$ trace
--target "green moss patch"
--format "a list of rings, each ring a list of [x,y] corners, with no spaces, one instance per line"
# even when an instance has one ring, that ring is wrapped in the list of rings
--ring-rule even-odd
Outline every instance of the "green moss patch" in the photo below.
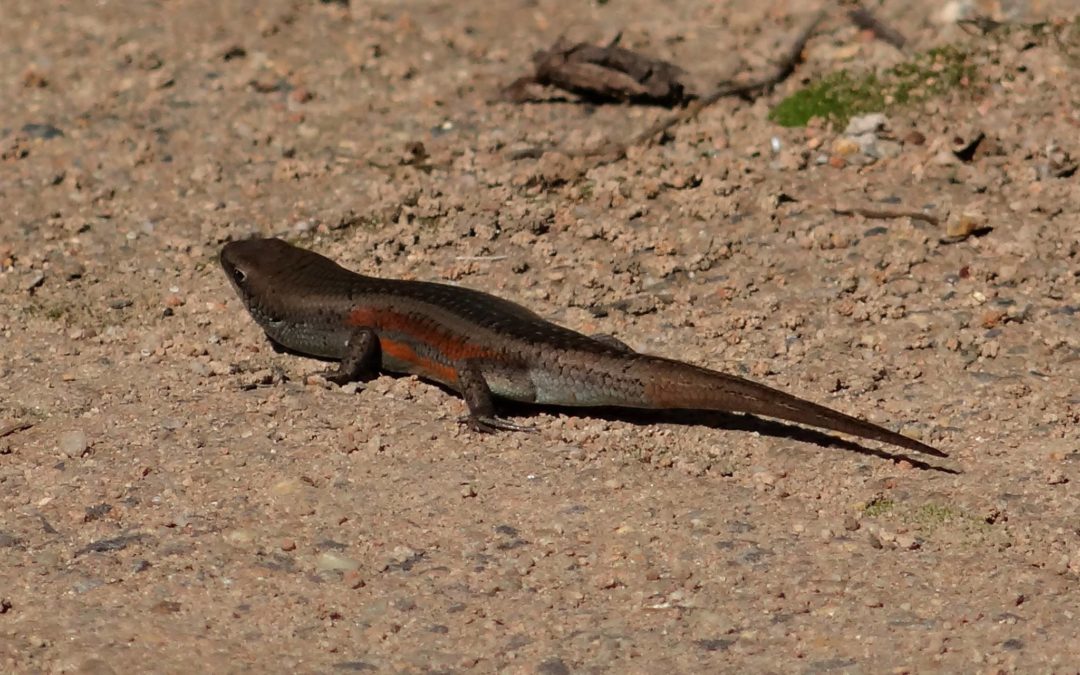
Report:
[[[969,85],[976,73],[968,52],[955,46],[945,46],[916,55],[912,60],[889,69],[881,73],[851,73],[845,69],[828,75],[789,96],[774,107],[769,116],[771,120],[785,127],[805,126],[811,118],[818,117],[831,121],[839,128],[844,127],[852,116],[874,112],[883,112],[893,107],[926,100],[946,92]]]
[[[914,522],[919,525],[925,530],[932,530],[951,521],[967,517],[962,513],[949,507],[936,504],[924,504],[916,509],[913,515]]]
[[[863,510],[864,515],[868,517],[877,517],[889,512],[895,507],[895,502],[889,499],[882,497],[876,497],[865,506]]]

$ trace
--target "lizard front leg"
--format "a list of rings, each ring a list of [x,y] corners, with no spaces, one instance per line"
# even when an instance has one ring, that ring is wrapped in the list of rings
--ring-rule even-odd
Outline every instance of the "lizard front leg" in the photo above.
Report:
[[[336,369],[318,373],[327,380],[339,385],[344,385],[353,381],[364,381],[372,379],[378,375],[381,358],[381,348],[377,334],[372,329],[365,327],[359,327],[353,331],[346,343],[346,352]]]

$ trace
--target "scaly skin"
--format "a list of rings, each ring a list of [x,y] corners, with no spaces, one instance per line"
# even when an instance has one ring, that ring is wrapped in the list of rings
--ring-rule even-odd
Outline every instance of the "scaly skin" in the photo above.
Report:
[[[380,370],[414,374],[460,391],[469,407],[469,423],[478,430],[527,428],[496,417],[493,396],[524,402],[570,406],[616,406],[633,408],[714,410],[764,415],[883,442],[940,457],[947,456],[935,448],[881,427],[745,379],[670,359],[637,353],[610,336],[590,337],[548,322],[524,307],[483,292],[437,283],[380,279],[357,274],[320,255],[274,238],[231,242],[220,251],[221,265],[249,311],[273,343],[296,352],[341,361],[328,378],[340,384],[375,377]]]

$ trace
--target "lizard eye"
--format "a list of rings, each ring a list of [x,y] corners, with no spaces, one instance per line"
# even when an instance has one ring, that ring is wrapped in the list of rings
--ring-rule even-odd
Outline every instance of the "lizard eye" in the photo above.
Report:
[[[232,273],[234,279],[237,283],[241,284],[246,281],[247,275],[244,271],[238,268],[233,268]]]

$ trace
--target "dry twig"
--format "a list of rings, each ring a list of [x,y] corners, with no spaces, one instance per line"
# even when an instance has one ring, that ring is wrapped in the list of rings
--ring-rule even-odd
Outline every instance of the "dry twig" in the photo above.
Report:
[[[0,427],[0,438],[2,438],[10,435],[30,428],[34,426],[33,423],[25,422],[16,422]]]
[[[858,206],[846,207],[835,206],[830,209],[837,215],[858,215],[872,219],[887,219],[908,218],[921,220],[935,226],[940,224],[940,218],[932,214],[928,214],[917,210],[899,209],[884,209]]]
[[[879,39],[893,46],[898,50],[902,50],[906,42],[906,38],[897,30],[885,23],[866,7],[860,5],[848,12],[849,19],[859,28],[871,31]]]
[[[609,143],[598,149],[578,153],[578,155],[597,158],[596,166],[615,162],[625,158],[628,151],[632,146],[648,144],[652,139],[677,125],[693,119],[703,110],[723,98],[734,96],[754,99],[766,93],[789,77],[794,71],[801,59],[802,52],[813,33],[824,16],[824,12],[818,12],[799,34],[779,63],[773,73],[745,83],[722,85],[707,95],[693,102],[685,108],[657,122],[624,142],[615,144]]]
[[[571,44],[561,38],[548,50],[539,52],[533,56],[535,71],[533,75],[520,78],[506,88],[507,95],[513,100],[519,102],[530,100],[526,86],[532,83],[556,87],[595,102],[626,102],[660,105],[670,107],[683,104],[692,97],[682,79],[685,74],[681,68],[668,62],[651,58],[618,46],[621,35],[617,35],[606,47],[585,43]]]

